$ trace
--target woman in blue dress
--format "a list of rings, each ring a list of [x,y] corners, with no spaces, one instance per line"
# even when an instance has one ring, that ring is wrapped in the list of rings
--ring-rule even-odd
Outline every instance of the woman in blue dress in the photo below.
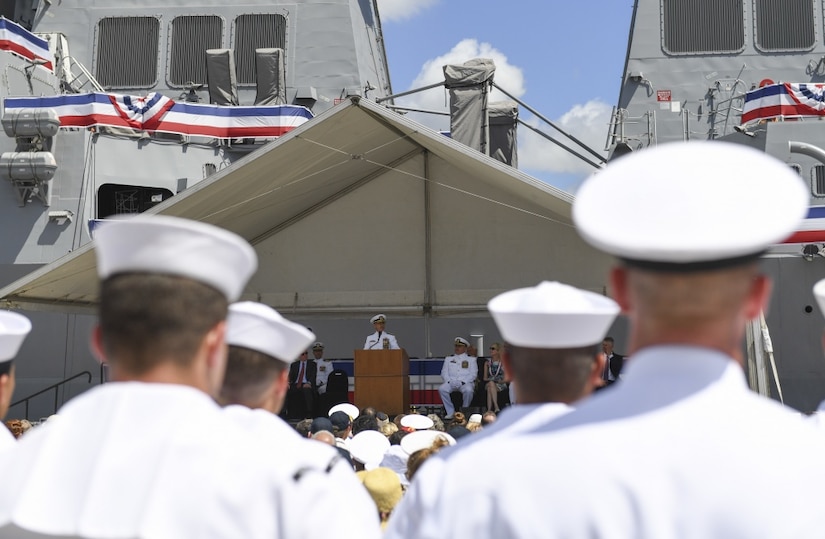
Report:
[[[506,388],[506,384],[504,380],[504,371],[501,358],[502,343],[493,343],[490,348],[491,354],[491,358],[486,360],[484,366],[484,374],[483,378],[487,394],[487,410],[491,410],[499,413],[500,409],[498,402],[498,392]]]

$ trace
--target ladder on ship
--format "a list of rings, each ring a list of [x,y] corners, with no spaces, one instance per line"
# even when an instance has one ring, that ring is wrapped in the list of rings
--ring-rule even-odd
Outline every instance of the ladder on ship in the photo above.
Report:
[[[746,331],[747,361],[746,365],[749,385],[752,390],[766,397],[771,397],[771,389],[768,377],[768,367],[769,365],[780,403],[784,403],[784,399],[774,357],[772,342],[767,324],[763,312],[760,316],[749,322]]]

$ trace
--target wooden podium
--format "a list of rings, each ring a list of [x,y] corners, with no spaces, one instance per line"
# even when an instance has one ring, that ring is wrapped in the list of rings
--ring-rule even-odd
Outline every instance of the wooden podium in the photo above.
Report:
[[[378,410],[386,412],[390,417],[403,413],[408,414],[410,403],[409,359],[405,350],[354,350],[354,403],[360,410],[370,405]]]

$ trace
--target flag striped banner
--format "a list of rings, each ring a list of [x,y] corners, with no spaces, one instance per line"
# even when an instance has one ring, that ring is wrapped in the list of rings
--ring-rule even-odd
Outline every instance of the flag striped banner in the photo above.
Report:
[[[787,244],[800,243],[825,242],[825,206],[811,206],[808,211],[806,218],[794,234],[783,242]]]
[[[805,116],[825,116],[825,84],[803,83],[779,83],[765,86],[746,93],[741,123],[746,124],[753,121],[782,117]]]
[[[12,52],[29,60],[44,60],[43,67],[52,72],[54,68],[54,57],[49,50],[47,41],[33,34],[24,28],[15,23],[4,18],[0,17],[0,50],[6,50]]]
[[[89,93],[42,97],[7,98],[4,102],[4,115],[22,109],[50,108],[55,110],[60,120],[61,128],[102,126],[121,127],[148,131],[217,138],[270,138],[279,137],[314,117],[306,107],[291,105],[261,106],[223,106],[177,102],[159,93],[153,93],[146,96],[133,96],[99,93]]]

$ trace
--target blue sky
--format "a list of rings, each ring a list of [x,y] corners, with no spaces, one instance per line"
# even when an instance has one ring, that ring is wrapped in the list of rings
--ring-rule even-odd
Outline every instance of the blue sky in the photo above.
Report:
[[[554,0],[512,0],[508,2],[493,2],[489,0],[378,0],[394,93],[443,81],[442,65],[449,63],[456,64],[475,57],[493,58],[497,67],[494,81],[549,119],[599,151],[603,150],[611,108],[616,103],[623,71],[633,0],[558,1]],[[519,157],[521,170],[572,193],[594,169],[553,146],[525,128],[519,127]],[[396,104],[446,111],[445,90],[437,89],[400,100]],[[449,119],[445,117],[414,115],[415,119],[435,128],[449,129]],[[551,135],[555,131],[522,108],[520,117]],[[507,99],[500,94],[491,96],[492,100]]]

